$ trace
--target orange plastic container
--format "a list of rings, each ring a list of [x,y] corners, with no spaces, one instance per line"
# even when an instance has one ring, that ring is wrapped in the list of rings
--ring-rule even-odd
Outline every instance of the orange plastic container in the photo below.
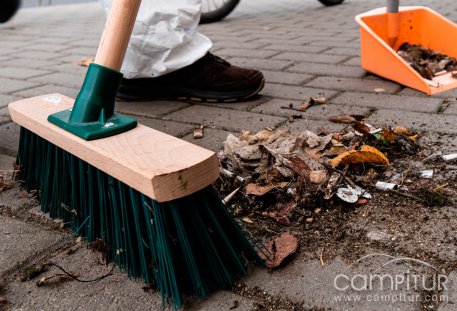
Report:
[[[365,70],[426,93],[430,95],[457,87],[457,78],[453,78],[451,72],[435,77],[431,80],[426,79],[421,76],[395,52],[403,42],[421,45],[425,48],[432,49],[453,57],[457,58],[457,25],[429,8],[415,6],[413,7],[400,7],[399,13],[395,13],[395,26],[398,30],[396,40],[392,40],[392,13],[387,13],[385,8],[376,9],[356,16],[356,21],[360,25],[361,45],[361,64]]]

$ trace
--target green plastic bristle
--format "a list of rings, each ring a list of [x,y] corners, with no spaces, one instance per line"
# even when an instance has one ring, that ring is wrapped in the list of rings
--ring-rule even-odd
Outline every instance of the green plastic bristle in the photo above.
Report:
[[[215,290],[233,285],[236,279],[247,271],[247,265],[251,263],[264,265],[257,252],[267,253],[261,244],[253,238],[252,234],[245,232],[226,209],[212,187],[208,187],[189,196],[169,202],[163,203],[156,202],[112,177],[50,143],[22,127],[20,138],[20,144],[17,161],[21,168],[20,177],[28,190],[36,190],[41,204],[42,211],[71,224],[72,228],[91,242],[99,240],[107,247],[107,257],[114,260],[132,277],[142,277],[146,283],[155,284],[162,293],[164,302],[172,301],[176,309],[183,305],[182,294],[186,293],[203,298]]]

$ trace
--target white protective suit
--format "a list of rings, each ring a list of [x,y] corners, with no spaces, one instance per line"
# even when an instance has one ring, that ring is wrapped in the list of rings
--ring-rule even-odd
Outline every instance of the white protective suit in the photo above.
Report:
[[[204,56],[212,46],[212,42],[208,38],[197,31],[201,10],[201,0],[143,0],[137,18],[121,70],[125,78],[134,78],[157,77],[188,66]],[[101,0],[107,13],[111,6],[111,0]]]

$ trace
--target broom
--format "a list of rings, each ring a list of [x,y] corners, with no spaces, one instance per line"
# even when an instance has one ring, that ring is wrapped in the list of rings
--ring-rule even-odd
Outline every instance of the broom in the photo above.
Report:
[[[89,66],[82,88],[75,101],[60,94],[48,94],[11,103],[9,107],[12,119],[21,126],[17,163],[20,169],[20,177],[28,191],[36,191],[42,211],[55,218],[60,218],[90,242],[97,242],[109,259],[114,260],[132,277],[142,277],[146,283],[154,284],[161,292],[163,303],[171,301],[177,309],[183,306],[183,292],[203,298],[213,291],[233,285],[236,279],[247,271],[249,263],[264,264],[257,253],[266,250],[232,218],[211,186],[219,175],[219,163],[216,155],[212,152],[139,124],[133,119],[114,112],[115,98],[122,74],[119,72],[141,0],[114,0],[94,63]]]

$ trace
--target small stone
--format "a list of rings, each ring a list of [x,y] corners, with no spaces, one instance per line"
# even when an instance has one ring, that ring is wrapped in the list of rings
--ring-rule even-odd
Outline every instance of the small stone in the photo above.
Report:
[[[306,221],[307,223],[311,223],[315,220],[312,218],[306,218],[305,222]]]

